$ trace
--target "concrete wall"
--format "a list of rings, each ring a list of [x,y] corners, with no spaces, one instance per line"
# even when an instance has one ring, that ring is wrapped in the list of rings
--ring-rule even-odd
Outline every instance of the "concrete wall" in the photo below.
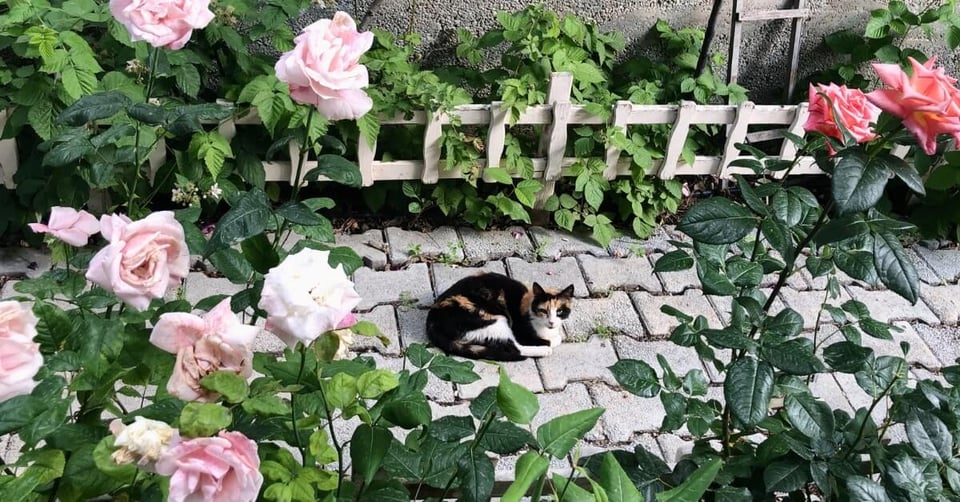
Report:
[[[495,15],[498,10],[518,10],[533,2],[524,0],[338,0],[339,8],[363,17],[365,26],[382,28],[397,33],[404,33],[410,27],[424,36],[425,63],[442,64],[451,43],[454,28],[462,27],[478,33],[496,26]],[[665,19],[675,26],[706,26],[713,0],[547,0],[546,5],[560,13],[571,12],[601,25],[604,29],[622,32],[628,40],[628,51],[642,51],[652,45],[651,30],[657,19]],[[745,24],[739,82],[751,90],[751,98],[758,103],[778,103],[782,101],[789,62],[790,24],[786,21],[762,21]],[[834,61],[822,45],[823,36],[839,29],[851,28],[861,33],[871,10],[886,6],[886,0],[807,0],[807,5],[814,15],[805,22],[800,67],[800,80],[819,69],[831,66]],[[712,49],[726,54],[728,50],[732,0],[724,0]],[[960,61],[960,54],[948,54],[942,35],[935,34],[933,41],[914,39],[910,43],[924,44],[930,53],[939,53],[942,62],[955,71]],[[743,0],[743,10],[782,8],[792,4],[789,0]],[[929,5],[932,0],[914,1],[907,1],[914,10],[918,4]],[[323,15],[318,9],[311,16]]]

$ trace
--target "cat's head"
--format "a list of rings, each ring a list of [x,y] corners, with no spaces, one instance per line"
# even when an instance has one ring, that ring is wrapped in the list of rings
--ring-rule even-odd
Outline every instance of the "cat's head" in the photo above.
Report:
[[[530,306],[530,315],[539,336],[546,339],[562,338],[561,327],[562,322],[569,317],[573,306],[574,286],[572,284],[561,290],[557,290],[544,288],[535,282],[532,287],[532,298]]]

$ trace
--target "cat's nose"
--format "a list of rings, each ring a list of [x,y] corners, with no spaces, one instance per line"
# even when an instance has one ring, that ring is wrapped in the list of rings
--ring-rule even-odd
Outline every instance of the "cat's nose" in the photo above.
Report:
[[[555,327],[555,323],[551,322],[548,322],[548,327],[549,329],[553,329]]]

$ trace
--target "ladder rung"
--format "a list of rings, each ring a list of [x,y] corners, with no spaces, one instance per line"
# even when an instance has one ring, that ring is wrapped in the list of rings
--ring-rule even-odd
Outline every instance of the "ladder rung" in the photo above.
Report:
[[[765,10],[743,13],[739,15],[739,21],[743,22],[750,21],[772,20],[781,19],[805,18],[810,16],[810,9],[783,9],[781,10]]]

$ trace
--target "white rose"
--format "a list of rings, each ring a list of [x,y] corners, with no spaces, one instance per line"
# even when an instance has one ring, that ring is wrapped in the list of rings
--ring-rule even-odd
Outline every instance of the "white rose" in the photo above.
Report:
[[[148,419],[137,415],[134,422],[125,426],[118,420],[112,421],[110,428],[115,437],[114,444],[118,449],[111,455],[114,461],[119,464],[131,463],[135,461],[142,466],[156,462],[160,455],[174,443],[179,441],[179,432],[164,422]]]

